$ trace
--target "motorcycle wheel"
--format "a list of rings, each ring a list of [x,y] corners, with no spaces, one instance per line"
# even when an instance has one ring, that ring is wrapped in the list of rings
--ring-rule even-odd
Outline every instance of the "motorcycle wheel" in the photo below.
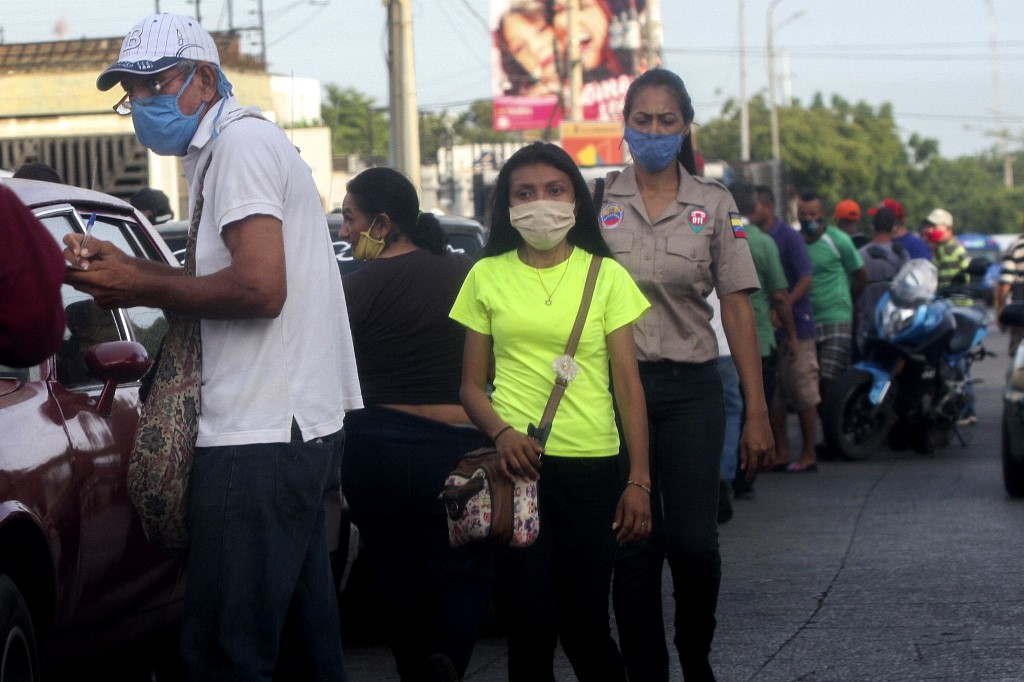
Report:
[[[890,398],[876,411],[868,396],[872,385],[872,376],[864,371],[852,369],[840,377],[830,392],[822,411],[822,419],[825,439],[828,446],[846,460],[864,460],[876,452],[884,442],[893,421]]]

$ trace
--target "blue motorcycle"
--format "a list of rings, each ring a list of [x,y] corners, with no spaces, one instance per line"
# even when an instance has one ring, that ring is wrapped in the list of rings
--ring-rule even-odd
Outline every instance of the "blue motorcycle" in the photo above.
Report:
[[[865,339],[862,360],[854,364],[832,387],[821,412],[825,439],[830,449],[846,460],[864,460],[886,443],[894,450],[910,448],[923,454],[948,444],[953,433],[963,442],[956,423],[974,407],[970,365],[987,354],[981,343],[987,332],[987,312],[937,296],[937,269],[925,258],[908,261],[899,271],[875,308],[874,330]]]

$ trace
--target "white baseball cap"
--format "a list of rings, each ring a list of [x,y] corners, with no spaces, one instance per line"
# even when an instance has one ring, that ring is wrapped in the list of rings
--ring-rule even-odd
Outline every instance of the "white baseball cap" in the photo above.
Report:
[[[936,208],[927,216],[926,221],[934,225],[946,225],[952,228],[953,224],[953,216],[947,211],[940,208]]]
[[[166,13],[146,17],[138,22],[124,38],[117,62],[106,69],[97,79],[97,88],[102,91],[109,90],[121,80],[124,75],[143,75],[159,73],[186,59],[211,63],[220,66],[219,54],[212,36],[195,20],[189,17]]]

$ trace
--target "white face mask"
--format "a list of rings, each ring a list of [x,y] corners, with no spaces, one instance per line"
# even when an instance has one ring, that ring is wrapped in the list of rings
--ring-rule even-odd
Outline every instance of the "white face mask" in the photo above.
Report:
[[[526,243],[540,251],[548,251],[560,243],[575,224],[575,204],[570,202],[547,200],[539,200],[511,207],[509,211],[511,224],[520,234]]]

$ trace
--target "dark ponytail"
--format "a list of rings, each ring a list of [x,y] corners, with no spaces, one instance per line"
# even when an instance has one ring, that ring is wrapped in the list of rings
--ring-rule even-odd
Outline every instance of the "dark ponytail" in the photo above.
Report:
[[[446,250],[447,238],[434,214],[420,212],[419,201],[415,188],[407,178],[395,169],[383,167],[365,169],[347,183],[346,188],[360,210],[370,216],[387,213],[396,229],[389,236],[388,242],[396,240],[400,234],[405,234],[417,246],[439,255]]]
[[[411,231],[403,230],[415,245],[437,255],[444,253],[447,249],[448,240],[436,215],[430,212],[420,212]]]

